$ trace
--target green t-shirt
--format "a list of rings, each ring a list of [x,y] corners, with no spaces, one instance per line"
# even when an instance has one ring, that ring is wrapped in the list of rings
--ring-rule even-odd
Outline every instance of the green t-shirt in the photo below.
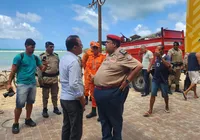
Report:
[[[32,54],[31,56],[30,54],[30,56],[25,53],[24,52],[23,57],[22,59],[21,54],[16,55],[14,59],[13,60],[13,64],[18,66],[17,71],[17,84],[26,84],[26,85],[30,84],[34,84],[36,83],[35,74],[37,66],[41,66],[42,64],[41,60],[36,56]]]

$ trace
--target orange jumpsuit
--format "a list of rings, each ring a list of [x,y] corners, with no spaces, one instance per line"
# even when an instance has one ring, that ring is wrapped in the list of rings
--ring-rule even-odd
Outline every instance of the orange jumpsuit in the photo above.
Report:
[[[91,57],[90,55],[86,64],[86,67],[88,67],[89,75],[90,78],[92,74],[94,76],[102,63],[104,61],[105,57],[106,56],[100,53],[96,56],[94,56],[94,53]],[[91,80],[90,85],[90,89],[92,100],[92,107],[96,107],[96,102],[94,98],[94,84]]]
[[[90,49],[92,48],[88,49],[85,53],[82,58],[82,65],[84,69],[84,94],[85,96],[89,96],[89,92],[91,92],[89,87],[90,81],[91,83],[91,78],[89,77],[88,68],[86,65],[86,64],[88,60],[89,56],[93,55],[92,49]]]

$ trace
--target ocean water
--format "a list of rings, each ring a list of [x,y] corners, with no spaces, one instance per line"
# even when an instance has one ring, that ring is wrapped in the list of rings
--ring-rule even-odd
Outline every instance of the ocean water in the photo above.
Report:
[[[0,71],[5,70],[10,70],[11,68],[12,62],[14,57],[18,54],[22,52],[24,52],[24,50],[0,50]],[[60,58],[67,52],[65,51],[55,50],[54,52],[58,54]],[[34,54],[38,56],[42,53],[46,51],[44,50],[35,50]]]

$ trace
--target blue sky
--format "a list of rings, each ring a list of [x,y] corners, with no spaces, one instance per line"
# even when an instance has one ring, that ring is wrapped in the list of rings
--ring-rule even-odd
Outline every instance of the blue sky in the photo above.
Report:
[[[88,48],[89,42],[93,40],[97,41],[98,37],[97,26],[98,28],[97,15],[97,9],[87,8],[88,4],[93,0],[36,0],[32,1],[24,0],[0,0],[0,49],[24,49],[24,42],[26,38],[33,38],[36,42],[36,49],[44,49],[44,45],[46,41],[52,41],[55,45],[55,49],[60,49],[65,50],[65,40],[70,34],[78,34],[83,42],[84,48]],[[185,30],[186,8],[186,0],[106,0],[106,1],[102,8],[103,22],[103,33],[102,37],[104,41],[107,34],[113,34],[120,35],[121,31],[126,37],[136,34],[143,36],[159,31],[161,27],[168,28],[168,29]]]

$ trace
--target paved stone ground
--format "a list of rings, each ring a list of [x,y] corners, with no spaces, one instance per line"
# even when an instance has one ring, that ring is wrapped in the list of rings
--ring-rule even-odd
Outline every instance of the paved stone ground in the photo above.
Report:
[[[131,89],[129,95],[125,104],[124,119],[123,132],[123,140],[160,140],[164,139],[169,140],[200,140],[200,110],[199,112],[200,104],[200,99],[194,99],[192,91],[188,96],[188,101],[184,101],[182,94],[176,93],[170,96],[170,113],[164,113],[164,102],[160,95],[157,98],[155,103],[153,115],[148,118],[144,118],[143,115],[148,109],[150,96],[145,97],[141,97],[139,93]],[[28,127],[24,125],[25,111],[24,109],[21,116],[20,123],[21,130],[19,134],[12,135],[11,128],[13,121],[13,109],[15,105],[15,97],[9,98],[5,98],[0,94],[0,109],[3,109],[5,113],[0,115],[0,140],[59,140],[61,135],[62,119],[62,115],[58,116],[52,113],[52,108],[51,101],[49,101],[49,112],[50,116],[48,119],[44,119],[41,115],[42,107],[42,102],[41,89],[38,88],[36,102],[34,106],[32,119],[37,122],[37,126],[33,128]],[[85,115],[90,112],[91,106],[90,108],[91,102],[86,108],[84,115],[84,124],[83,128],[84,130],[82,140],[101,140],[101,132],[100,123],[96,122],[97,117],[90,119],[85,119]],[[1,90],[0,93],[6,92],[5,90]],[[198,93],[200,89],[198,86]]]

